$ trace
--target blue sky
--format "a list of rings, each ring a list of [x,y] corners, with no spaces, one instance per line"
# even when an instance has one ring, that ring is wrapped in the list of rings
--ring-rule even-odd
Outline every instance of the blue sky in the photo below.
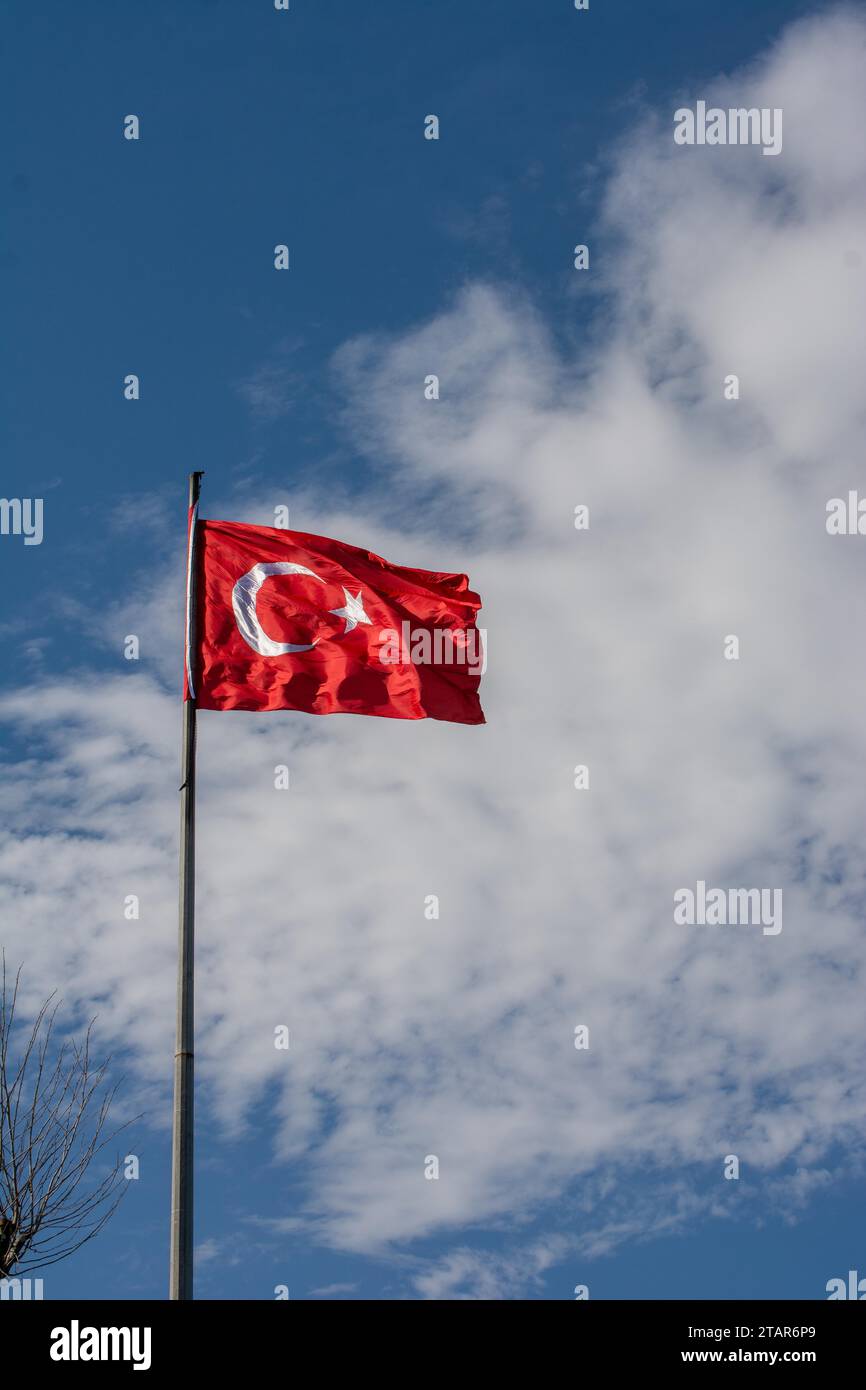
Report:
[[[575,653],[549,705],[559,658],[546,645],[542,688],[491,659],[488,742],[428,729],[321,728],[303,716],[213,716],[202,734],[201,1067],[198,1101],[197,1296],[266,1299],[284,1282],[294,1297],[567,1297],[580,1281],[597,1297],[821,1297],[827,1279],[866,1264],[855,1077],[830,1049],[834,1016],[853,1060],[862,1050],[849,1000],[816,981],[812,927],[838,976],[861,969],[863,872],[855,834],[862,739],[854,715],[860,656],[814,645],[859,611],[861,566],[821,544],[822,499],[857,484],[863,428],[844,381],[863,278],[825,285],[817,268],[862,245],[861,156],[855,154],[857,98],[840,77],[838,127],[797,106],[792,73],[820,86],[863,12],[805,3],[594,0],[587,14],[560,0],[294,2],[286,14],[262,0],[152,0],[146,7],[5,5],[3,495],[45,498],[44,544],[0,538],[6,948],[81,1016],[99,1011],[106,1041],[126,1064],[143,1175],[104,1235],[46,1277],[47,1296],[162,1298],[166,1284],[174,853],[179,587],[187,471],[205,469],[203,513],[264,522],[286,501],[297,529],[329,531],[404,563],[469,570],[501,649],[528,648],[537,629]],[[629,934],[671,931],[653,873],[661,860],[678,883],[774,872],[792,885],[789,935],[768,941],[656,956],[658,979],[629,966]],[[719,91],[763,93],[792,112],[780,160],[672,165],[667,132],[675,106]],[[510,1130],[542,1070],[547,1022],[594,1008],[609,1047],[642,991],[658,990],[619,1073],[603,1081],[607,1109],[566,1080]],[[421,1220],[387,1211],[401,1135],[436,1153],[458,1132],[464,1185]],[[569,535],[571,507],[593,488],[611,539],[538,586],[557,622],[509,600],[518,562],[534,575]],[[280,1076],[247,1035],[259,1007],[269,1026],[285,976],[286,1021],[301,1031],[299,1080]],[[435,880],[460,908],[429,961],[406,945],[405,916]],[[760,661],[737,696],[700,644],[749,621]],[[717,421],[706,380],[716,355],[754,383],[736,427]],[[681,500],[698,514],[758,518],[730,552],[675,513]],[[441,434],[400,393],[439,366],[445,384]],[[502,1089],[499,1162],[474,1160],[488,1140],[470,1098]],[[704,596],[649,648],[645,596],[663,607],[685,590]],[[576,824],[569,769],[594,741],[599,790]],[[255,791],[285,749],[297,771],[290,814]],[[734,990],[731,1036],[678,1001],[678,977],[697,1001]],[[816,302],[850,307],[833,363],[805,281],[816,276]],[[113,903],[140,886],[147,907],[129,956]],[[634,1089],[644,1025],[649,1056],[668,1048],[671,1072]],[[799,575],[816,609],[780,648]],[[589,945],[600,924],[615,939],[629,883],[635,883],[623,950]],[[800,15],[817,26],[774,59],[767,50]],[[414,1017],[402,982],[431,970],[431,987]],[[718,1176],[728,1151],[745,1156],[737,1193]],[[666,760],[644,786],[629,781],[662,742]],[[821,795],[806,807],[793,791],[817,764]],[[657,1105],[647,1148],[626,1117]],[[732,1091],[725,1138],[700,1133]],[[797,907],[791,861],[814,846]],[[144,636],[136,669],[121,659],[125,632]],[[576,241],[593,249],[585,283],[571,266]],[[797,1033],[826,1039],[805,1056],[786,1041]],[[253,859],[255,887],[220,864]],[[122,399],[126,373],[141,376],[141,401]],[[291,271],[274,272],[273,247],[290,245]],[[687,1073],[698,1037],[709,1080]],[[121,138],[128,112],[142,121],[138,143]],[[440,141],[422,139],[428,112],[441,119]],[[237,779],[248,777],[249,801],[232,809]],[[637,687],[648,693],[640,710],[618,700]],[[400,1179],[392,1208],[413,1208]],[[697,742],[670,743],[678,722]],[[609,493],[591,471],[604,458]]]

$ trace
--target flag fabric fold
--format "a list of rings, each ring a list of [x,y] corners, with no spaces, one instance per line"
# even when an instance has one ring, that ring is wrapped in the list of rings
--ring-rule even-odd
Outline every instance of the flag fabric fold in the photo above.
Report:
[[[216,710],[297,710],[315,714],[352,713],[402,719],[430,718],[468,724],[484,723],[478,692],[484,661],[481,632],[475,624],[481,601],[462,574],[432,572],[393,565],[374,553],[338,541],[304,533],[216,520],[201,520],[196,529],[197,599],[191,660],[198,708]]]

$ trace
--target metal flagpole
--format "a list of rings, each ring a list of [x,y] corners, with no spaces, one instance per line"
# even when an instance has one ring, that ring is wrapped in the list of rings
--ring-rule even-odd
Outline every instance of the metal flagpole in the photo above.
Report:
[[[179,913],[176,1044],[174,1067],[170,1255],[170,1300],[190,1300],[193,1295],[194,1016],[195,804],[196,715],[194,654],[196,650],[196,592],[197,586],[196,541],[198,505],[202,472],[189,474],[189,530],[187,568],[186,669],[189,697],[183,702],[180,807]]]

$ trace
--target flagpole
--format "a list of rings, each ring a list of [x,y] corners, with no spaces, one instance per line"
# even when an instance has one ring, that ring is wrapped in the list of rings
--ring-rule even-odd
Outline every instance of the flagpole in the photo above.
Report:
[[[196,675],[193,658],[196,650],[196,600],[197,578],[196,551],[197,514],[202,472],[189,474],[189,527],[187,573],[186,658],[188,698],[183,701],[180,803],[180,836],[176,1046],[174,1065],[170,1246],[170,1300],[189,1300],[193,1298],[193,1161],[194,1139],[194,937],[195,867]]]

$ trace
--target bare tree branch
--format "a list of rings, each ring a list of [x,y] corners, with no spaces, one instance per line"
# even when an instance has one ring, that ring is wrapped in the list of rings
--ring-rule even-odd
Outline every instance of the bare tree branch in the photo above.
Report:
[[[110,1056],[97,1065],[91,1055],[92,1020],[81,1043],[69,1038],[57,1041],[55,1023],[59,1002],[53,992],[41,1006],[29,1028],[17,1022],[21,969],[9,983],[4,952],[0,952],[0,1278],[50,1265],[70,1255],[98,1234],[116,1209],[125,1191],[119,1158],[106,1172],[104,1151],[132,1121],[108,1130],[111,1109],[121,1083],[108,1086]]]

